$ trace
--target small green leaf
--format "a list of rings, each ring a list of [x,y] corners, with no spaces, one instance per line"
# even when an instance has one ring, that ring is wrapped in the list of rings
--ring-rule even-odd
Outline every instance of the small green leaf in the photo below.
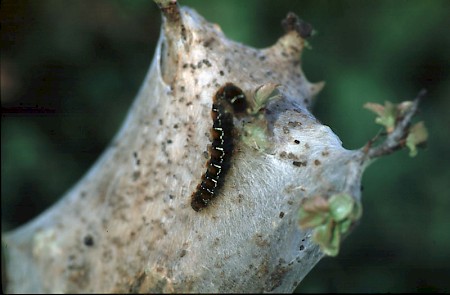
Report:
[[[299,224],[302,229],[311,228],[313,228],[325,223],[326,223],[328,217],[329,217],[328,213],[324,212],[309,212],[302,209],[301,209],[299,213],[300,216],[299,221],[300,219]]]
[[[428,138],[428,132],[425,126],[423,121],[417,123],[410,128],[409,133],[406,139],[406,145],[410,150],[409,156],[414,157],[417,155],[417,146],[426,142]]]
[[[333,195],[329,200],[330,212],[333,219],[337,222],[339,222],[343,220],[348,217],[351,213],[353,209],[355,201],[354,200],[350,195],[344,193],[342,194]]]
[[[331,219],[327,224],[317,227],[314,232],[313,237],[313,241],[317,243],[325,254],[331,256],[335,256],[338,254],[340,245],[340,238],[341,238],[339,229]]]
[[[328,247],[324,248],[324,253],[330,256],[336,256],[339,252],[341,237],[341,235],[339,227],[335,225],[333,229],[332,238]]]
[[[355,201],[355,202],[352,213],[351,212],[350,218],[352,221],[356,221],[360,219],[362,215],[363,210],[362,205],[360,201]]]
[[[281,85],[279,84],[272,83],[268,83],[262,85],[256,89],[254,94],[253,99],[251,102],[252,106],[251,110],[251,114],[256,115],[261,109],[265,108],[268,103],[272,100],[280,98],[282,96],[278,93],[277,92],[277,88]]]
[[[300,227],[304,229],[307,228],[313,228],[326,223],[329,216],[329,206],[328,201],[324,198],[318,195],[313,197],[309,198],[303,200],[299,213],[299,221]]]
[[[340,233],[345,234],[349,229],[352,223],[352,220],[350,219],[346,219],[344,220],[338,224],[339,229]]]
[[[379,104],[373,103],[366,103],[363,107],[369,110],[370,110],[378,115],[378,116],[375,120],[376,123],[381,125],[385,127],[387,132],[390,133],[394,130],[395,125],[397,117],[397,106],[388,101],[385,101],[385,105],[383,106]]]
[[[326,255],[334,257],[338,255],[339,251],[339,246],[335,247],[334,247],[330,245],[331,246],[321,248],[321,249]]]
[[[385,109],[385,107],[381,105],[376,103],[371,103],[369,102],[365,104],[364,105],[363,107],[373,112],[379,116],[383,116]]]
[[[323,197],[319,195],[317,195],[310,198],[304,199],[302,204],[302,208],[307,211],[316,212],[318,211],[327,212],[329,211],[329,202]]]
[[[303,229],[308,228],[313,228],[313,241],[319,245],[321,249],[326,255],[335,256],[339,253],[341,239],[341,235],[347,233],[354,222],[359,219],[362,213],[362,205],[350,195],[346,193],[332,195],[328,201],[323,197],[318,195],[310,198],[304,199],[299,210],[300,224]]]
[[[414,102],[412,101],[404,101],[397,105],[397,109],[399,113],[401,116],[405,114],[410,111],[414,104]]]
[[[313,241],[320,245],[321,246],[326,248],[330,243],[332,239],[333,229],[333,222],[331,221],[323,225],[316,227],[313,234]]]

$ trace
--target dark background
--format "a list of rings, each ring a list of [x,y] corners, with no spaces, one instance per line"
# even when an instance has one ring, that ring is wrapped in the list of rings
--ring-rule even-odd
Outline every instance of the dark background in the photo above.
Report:
[[[421,88],[428,88],[429,94],[421,107],[420,119],[425,121],[430,133],[428,149],[419,151],[417,158],[410,158],[405,150],[378,161],[366,171],[363,181],[363,198],[364,214],[359,226],[344,242],[339,257],[325,259],[305,278],[297,292],[395,292],[450,291],[450,162],[447,156],[449,150],[450,70],[450,1],[293,1],[231,0],[213,1],[188,0],[180,2],[197,10],[210,21],[218,23],[229,38],[257,47],[269,47],[282,33],[280,22],[290,10],[314,25],[318,33],[309,41],[313,49],[303,53],[303,69],[311,82],[326,80],[326,87],[320,95],[314,111],[318,118],[337,133],[347,149],[361,148],[379,129],[373,115],[361,106],[368,101],[382,103],[386,100],[397,102],[414,98]],[[84,174],[103,151],[119,128],[151,62],[160,28],[161,19],[155,4],[149,0],[64,0],[27,1],[5,0],[1,2],[1,96],[2,108],[1,131],[1,198],[2,232],[23,224],[50,206]]]

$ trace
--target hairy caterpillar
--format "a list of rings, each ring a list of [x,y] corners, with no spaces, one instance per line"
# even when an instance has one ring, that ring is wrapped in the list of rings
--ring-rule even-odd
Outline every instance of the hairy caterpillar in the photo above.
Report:
[[[233,137],[233,115],[247,111],[247,103],[245,95],[240,88],[231,83],[227,83],[218,90],[213,98],[213,102],[211,114],[213,122],[213,126],[211,130],[212,140],[212,144],[209,150],[210,157],[206,165],[208,170],[202,175],[201,180],[192,196],[191,206],[196,212],[208,206],[210,202],[218,193],[223,185],[225,177],[228,171],[234,146]]]

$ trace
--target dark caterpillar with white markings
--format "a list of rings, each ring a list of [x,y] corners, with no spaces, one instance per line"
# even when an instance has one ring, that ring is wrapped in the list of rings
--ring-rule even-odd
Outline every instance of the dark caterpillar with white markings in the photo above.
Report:
[[[217,195],[224,183],[225,177],[228,171],[234,146],[233,137],[233,115],[241,114],[247,111],[247,103],[245,95],[240,88],[231,83],[227,83],[218,90],[214,96],[211,114],[213,122],[213,126],[211,130],[212,142],[211,146],[209,150],[210,158],[206,164],[207,168],[206,172],[202,176],[201,181],[192,195],[191,206],[195,211],[199,211],[208,206],[211,200]]]

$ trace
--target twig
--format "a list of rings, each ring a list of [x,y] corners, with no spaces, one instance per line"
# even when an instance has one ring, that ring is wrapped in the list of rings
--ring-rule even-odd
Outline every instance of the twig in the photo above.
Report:
[[[391,133],[387,135],[385,141],[378,145],[367,149],[367,145],[361,149],[365,152],[367,159],[372,159],[376,158],[393,153],[395,151],[405,146],[406,137],[408,134],[408,126],[410,125],[412,118],[416,113],[421,99],[426,95],[427,91],[423,88],[417,95],[413,102],[411,107],[399,120],[394,129]]]
[[[169,22],[175,23],[179,22],[180,18],[180,13],[178,5],[176,0],[154,0],[154,1],[159,7],[164,16],[168,19]]]

